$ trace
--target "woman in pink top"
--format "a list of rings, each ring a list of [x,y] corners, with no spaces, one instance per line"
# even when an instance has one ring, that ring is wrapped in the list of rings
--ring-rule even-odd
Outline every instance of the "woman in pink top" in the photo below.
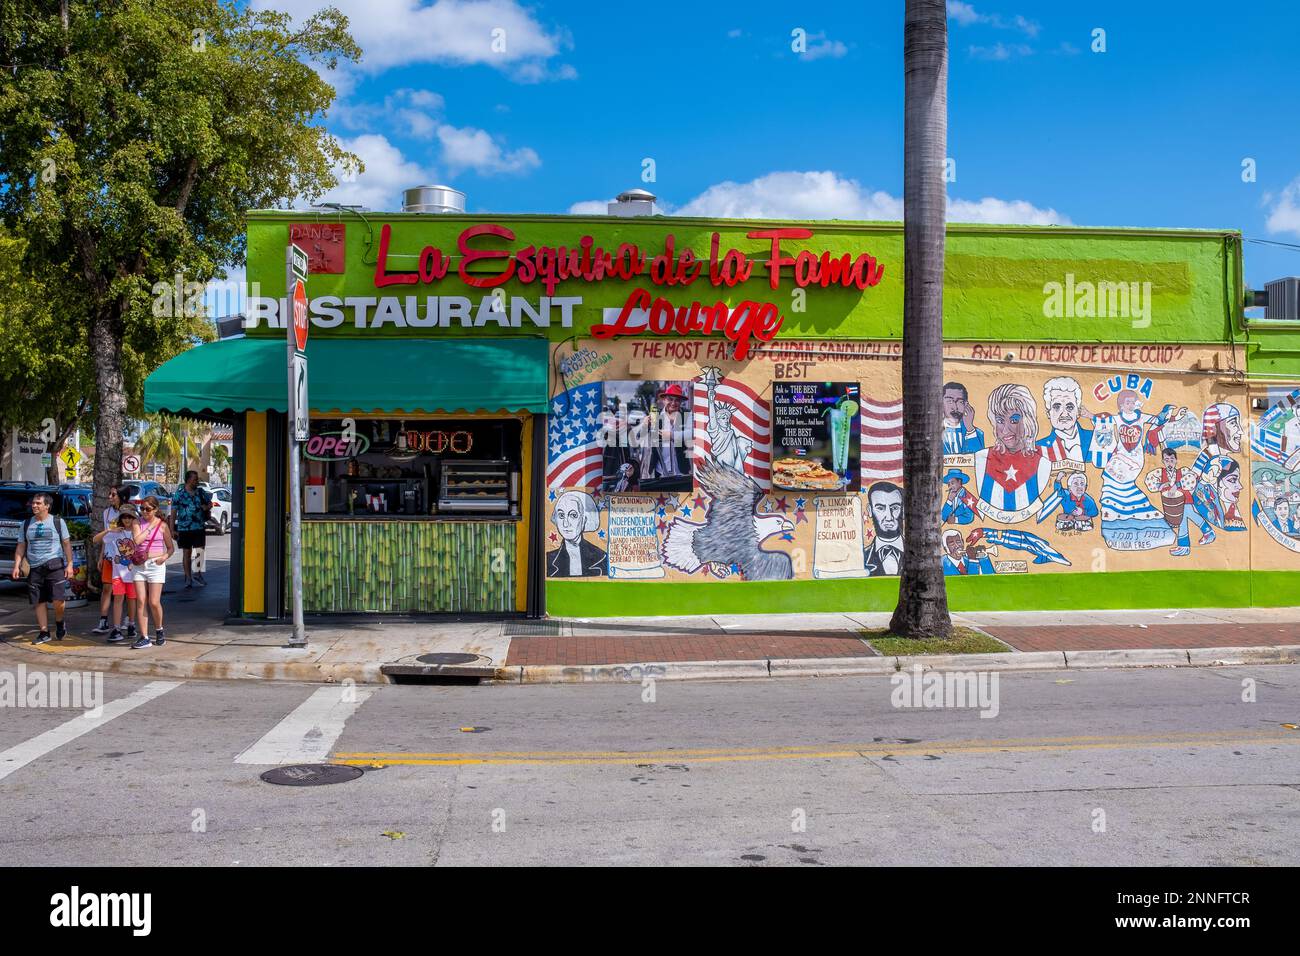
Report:
[[[140,636],[130,647],[137,649],[151,645],[148,628],[149,616],[153,615],[156,629],[153,643],[161,646],[165,641],[161,600],[166,572],[166,563],[174,552],[175,548],[168,523],[160,518],[158,499],[153,495],[145,497],[140,506],[141,519],[133,533],[137,549],[133,566],[133,575],[137,593],[136,610]]]

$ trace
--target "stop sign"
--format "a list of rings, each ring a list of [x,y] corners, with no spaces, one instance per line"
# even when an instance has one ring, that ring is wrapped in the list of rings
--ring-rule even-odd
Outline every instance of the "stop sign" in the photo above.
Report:
[[[296,339],[296,344],[299,351],[305,351],[309,328],[307,299],[304,282],[296,279],[292,297],[294,327]]]

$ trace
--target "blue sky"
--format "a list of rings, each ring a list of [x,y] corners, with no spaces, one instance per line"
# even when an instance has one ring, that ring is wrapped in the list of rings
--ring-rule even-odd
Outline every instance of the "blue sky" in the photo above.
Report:
[[[559,213],[597,208],[623,188],[648,187],[669,212],[809,218],[899,218],[902,187],[902,0],[808,4],[806,16],[790,3],[522,4],[506,0],[332,0],[349,18],[366,58],[333,77],[341,93],[325,124],[367,162],[367,170],[327,198],[382,209],[398,208],[402,186],[444,181],[467,192],[470,211]],[[949,3],[949,154],[956,162],[950,219],[1133,226],[1237,228],[1250,237],[1300,244],[1300,78],[1295,65],[1300,1],[1258,0],[1246,3],[976,0]],[[1246,279],[1256,288],[1270,278],[1300,273],[1300,251],[1246,245]],[[301,16],[323,5],[313,0],[251,0]],[[655,182],[642,182],[643,160],[654,159]],[[804,30],[803,52],[792,51],[795,30]],[[1254,181],[1242,181],[1245,160],[1254,162]],[[1097,28],[1104,31],[1105,52],[1094,52]]]

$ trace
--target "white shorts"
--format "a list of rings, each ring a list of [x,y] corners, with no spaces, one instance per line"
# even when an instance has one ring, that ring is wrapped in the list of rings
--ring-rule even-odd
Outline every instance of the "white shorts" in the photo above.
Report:
[[[131,569],[135,583],[164,583],[166,575],[166,563],[157,559],[150,559],[142,565]]]

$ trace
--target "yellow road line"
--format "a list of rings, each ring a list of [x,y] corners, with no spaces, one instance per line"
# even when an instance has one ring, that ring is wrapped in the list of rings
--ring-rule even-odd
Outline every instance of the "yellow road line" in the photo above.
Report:
[[[867,745],[825,745],[808,747],[754,748],[636,752],[504,752],[423,754],[335,753],[331,762],[355,767],[378,763],[386,765],[620,765],[672,761],[687,763],[741,762],[799,759],[834,759],[935,754],[984,754],[1185,747],[1272,744],[1300,744],[1300,736],[1268,730],[1167,735],[1133,735],[1099,738],[1047,738],[1026,741],[1010,740],[936,742],[928,744],[906,744],[889,747],[874,743]]]

